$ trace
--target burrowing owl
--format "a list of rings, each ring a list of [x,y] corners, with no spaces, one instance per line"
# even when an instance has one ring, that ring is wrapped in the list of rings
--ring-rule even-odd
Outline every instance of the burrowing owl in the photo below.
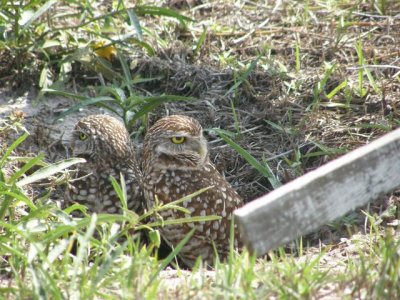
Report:
[[[165,204],[193,193],[202,188],[213,186],[209,190],[181,204],[191,212],[191,216],[219,215],[222,219],[208,222],[186,223],[179,225],[170,225],[160,228],[161,235],[171,246],[175,247],[191,229],[196,228],[194,235],[180,252],[180,257],[187,266],[192,266],[199,255],[204,261],[210,265],[213,261],[216,249],[221,259],[226,257],[229,251],[230,222],[233,210],[242,205],[243,201],[231,186],[218,172],[210,161],[208,155],[207,142],[202,133],[202,128],[198,121],[189,117],[178,115],[173,115],[158,120],[148,131],[144,140],[144,171],[143,188],[148,208],[152,207],[156,198]],[[159,212],[164,220],[187,217],[183,212],[175,210],[164,210]],[[238,246],[237,238],[234,245]]]
[[[72,134],[71,146],[73,150],[73,156],[85,158],[87,162],[79,166],[79,170],[77,174],[77,178],[82,178],[75,181],[67,191],[66,196],[66,200],[68,204],[75,202],[86,205],[90,212],[103,213],[121,213],[121,203],[109,179],[111,175],[119,182],[121,172],[125,180],[127,191],[127,204],[129,209],[140,212],[144,202],[142,192],[140,186],[140,172],[136,160],[134,147],[130,140],[129,134],[123,124],[115,118],[105,115],[92,115],[80,119],[76,125]]]

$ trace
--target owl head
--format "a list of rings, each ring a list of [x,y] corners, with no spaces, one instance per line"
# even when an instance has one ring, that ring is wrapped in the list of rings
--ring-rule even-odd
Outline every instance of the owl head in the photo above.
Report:
[[[202,133],[202,128],[198,121],[190,117],[179,115],[171,115],[158,120],[148,131],[145,137],[143,145],[145,169],[150,167],[157,169],[195,169],[203,165],[208,158],[207,142]]]
[[[71,148],[73,149],[73,156],[85,158],[89,162],[109,161],[112,162],[118,159],[125,158],[132,154],[132,149],[129,134],[123,124],[113,117],[105,115],[92,115],[80,119],[76,125],[72,134]]]

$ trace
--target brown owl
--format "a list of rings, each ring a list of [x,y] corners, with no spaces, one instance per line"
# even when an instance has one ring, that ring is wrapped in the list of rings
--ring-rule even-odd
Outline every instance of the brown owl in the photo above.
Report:
[[[144,202],[140,184],[141,175],[140,170],[136,161],[134,146],[126,129],[122,123],[113,117],[105,115],[92,115],[80,119],[76,125],[72,134],[71,147],[73,151],[73,156],[84,158],[87,162],[80,165],[76,178],[72,185],[66,192],[66,200],[67,204],[78,203],[86,205],[90,212],[103,213],[121,213],[121,203],[109,179],[111,175],[119,182],[121,173],[125,180],[127,191],[127,204],[128,208],[138,213],[142,211]]]
[[[173,115],[158,120],[148,131],[145,137],[143,150],[144,162],[144,172],[143,187],[147,206],[152,208],[156,197],[165,204],[179,199],[207,187],[212,187],[199,195],[183,203],[182,206],[189,210],[192,216],[202,216],[213,215],[222,216],[220,220],[206,222],[186,223],[179,225],[168,225],[160,228],[161,235],[170,246],[175,247],[192,228],[196,228],[194,235],[183,248],[179,255],[183,262],[189,266],[193,265],[196,259],[200,256],[204,262],[212,265],[216,250],[222,260],[226,258],[229,250],[230,225],[233,211],[243,205],[243,201],[232,187],[218,172],[209,159],[208,153],[207,142],[202,133],[202,128],[198,121],[192,118],[180,115]],[[164,220],[188,217],[182,212],[175,210],[164,210],[159,212]],[[234,239],[234,245],[238,248],[238,239]]]

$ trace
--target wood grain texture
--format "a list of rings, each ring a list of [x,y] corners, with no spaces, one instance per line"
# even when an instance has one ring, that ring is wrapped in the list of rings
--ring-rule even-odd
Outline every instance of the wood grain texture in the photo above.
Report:
[[[400,186],[400,129],[398,129],[325,165],[251,202],[234,212],[235,220],[239,227],[243,241],[251,252],[261,255],[302,235],[306,234],[360,206],[378,198],[381,194],[389,192]]]

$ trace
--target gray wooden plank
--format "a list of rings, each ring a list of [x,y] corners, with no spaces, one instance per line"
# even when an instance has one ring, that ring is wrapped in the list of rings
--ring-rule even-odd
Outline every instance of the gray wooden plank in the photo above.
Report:
[[[241,233],[241,237],[249,250],[261,255],[302,235],[306,234],[360,206],[378,198],[381,194],[389,192],[400,186],[400,128],[374,141],[320,167],[271,192],[251,202],[234,212],[235,219]]]

